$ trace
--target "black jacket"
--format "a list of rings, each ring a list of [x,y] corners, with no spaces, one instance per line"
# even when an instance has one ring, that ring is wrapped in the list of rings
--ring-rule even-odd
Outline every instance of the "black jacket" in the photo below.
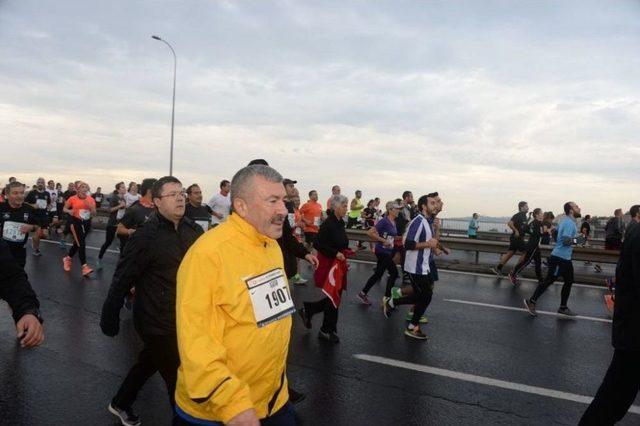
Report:
[[[142,335],[174,335],[176,331],[176,316],[175,312],[177,271],[186,252],[204,231],[189,218],[183,217],[176,230],[173,223],[165,218],[156,211],[149,218],[130,238],[118,263],[109,292],[102,309],[101,326],[106,335],[114,335],[118,333],[119,313],[124,299],[132,287],[136,288],[134,308],[134,323],[137,331]]]
[[[298,241],[293,234],[293,231],[287,218],[285,218],[283,226],[283,232],[281,237],[277,241],[283,254],[283,258],[286,276],[289,278],[295,275],[297,271],[297,262],[296,258],[304,259],[307,254],[309,253],[303,244]],[[293,212],[293,206],[287,203],[287,208],[289,212]]]
[[[332,212],[320,227],[317,237],[314,243],[314,247],[322,254],[330,258],[335,258],[338,252],[347,249],[349,245],[349,241],[345,231],[345,222],[340,218],[339,220]]]
[[[640,225],[633,223],[627,230],[621,251],[616,273],[615,299],[612,335],[612,341],[614,348],[622,350],[640,350]]]
[[[27,276],[22,267],[14,257],[11,252],[8,245],[4,240],[0,239],[0,298],[6,301],[9,305],[13,313],[13,317],[16,322],[26,314],[33,314],[38,316],[39,302],[28,280]]]

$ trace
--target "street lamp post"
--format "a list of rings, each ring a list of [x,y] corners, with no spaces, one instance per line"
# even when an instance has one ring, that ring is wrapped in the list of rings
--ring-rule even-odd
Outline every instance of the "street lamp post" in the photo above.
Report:
[[[151,37],[156,40],[160,41],[166,44],[172,52],[174,60],[173,90],[172,108],[171,123],[171,129],[170,152],[170,166],[169,175],[172,176],[173,174],[173,167],[174,127],[175,105],[176,78],[177,60],[175,52],[173,48],[167,41],[156,35],[152,35]]]

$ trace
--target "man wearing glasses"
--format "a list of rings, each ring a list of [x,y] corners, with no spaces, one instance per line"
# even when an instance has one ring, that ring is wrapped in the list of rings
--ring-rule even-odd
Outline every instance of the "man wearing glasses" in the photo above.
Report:
[[[119,262],[106,300],[102,308],[101,325],[103,333],[113,337],[119,332],[119,313],[124,298],[135,284],[136,290],[136,302],[133,309],[134,325],[144,344],[143,348],[136,363],[131,369],[108,408],[111,413],[118,417],[123,425],[140,425],[140,420],[131,409],[137,394],[147,380],[158,370],[165,382],[171,406],[174,407],[174,395],[178,368],[180,364],[176,333],[176,279],[178,268],[188,249],[203,232],[202,228],[190,219],[184,216],[186,200],[181,182],[173,176],[166,176],[156,181],[151,190],[155,210],[138,230],[131,235]]]

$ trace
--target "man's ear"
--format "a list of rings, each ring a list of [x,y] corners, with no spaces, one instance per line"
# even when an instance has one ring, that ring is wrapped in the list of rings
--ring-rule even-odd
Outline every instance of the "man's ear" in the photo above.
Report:
[[[233,202],[233,211],[241,217],[244,218],[247,216],[248,212],[248,206],[246,202],[242,199],[240,198],[236,198]]]

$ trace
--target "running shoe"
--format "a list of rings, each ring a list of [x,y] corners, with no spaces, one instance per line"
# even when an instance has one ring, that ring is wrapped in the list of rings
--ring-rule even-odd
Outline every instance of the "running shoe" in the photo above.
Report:
[[[303,278],[298,274],[296,274],[289,280],[295,285],[305,285],[307,282],[307,280]]]
[[[560,307],[557,312],[559,315],[567,317],[574,317],[577,315],[567,307]]]
[[[517,286],[519,283],[519,281],[516,275],[512,273],[509,273],[508,275],[509,279],[513,286]]]
[[[90,275],[93,271],[93,269],[89,267],[89,265],[88,264],[84,264],[83,266],[82,264],[82,275],[86,277],[86,276]]]
[[[111,402],[108,407],[109,412],[116,416],[120,419],[122,425],[127,426],[138,426],[142,424],[138,416],[134,413],[132,409],[122,409],[116,406]]]
[[[611,294],[608,294],[604,295],[605,306],[607,310],[608,316],[611,318],[613,316],[614,308],[614,296]]]
[[[421,331],[419,326],[414,326],[408,325],[410,326],[406,328],[404,332],[405,335],[412,338],[422,340],[426,340],[427,336],[423,333]]]
[[[523,301],[525,307],[531,316],[537,316],[536,308],[536,304],[528,299],[524,299]]]
[[[501,271],[498,270],[497,267],[491,267],[488,269],[498,277],[501,277],[502,275]]]
[[[597,273],[601,273],[602,271],[602,269],[600,265],[596,264],[594,267],[594,271]]]
[[[412,311],[408,311],[405,317],[406,322],[407,321],[411,321],[413,318],[413,313]],[[422,315],[419,320],[419,323],[422,324],[427,324],[428,322],[428,320],[426,316]]]
[[[394,309],[394,307],[390,305],[390,302],[391,298],[385,297],[383,297],[382,307],[383,309],[383,313],[386,318],[390,318],[391,313]]]
[[[96,262],[96,270],[102,270],[103,268],[103,263],[101,258],[98,258]]]
[[[42,252],[41,254],[40,250],[34,250],[32,253],[33,256],[38,257],[42,256]]]
[[[299,308],[298,312],[303,322],[303,324],[307,329],[311,329],[312,327],[311,319],[308,315],[306,310],[304,307],[300,309]]]
[[[370,306],[372,303],[368,297],[368,295],[361,291],[357,294],[357,298],[361,301],[361,303],[365,305]]]
[[[321,330],[320,330],[318,334],[319,339],[328,341],[334,343],[338,343],[340,340],[338,336],[335,332],[325,332]]]
[[[72,264],[72,260],[69,256],[65,256],[63,259],[63,267],[64,271],[68,272],[71,270]]]
[[[392,287],[391,292],[391,296],[393,299],[397,299],[402,297],[403,296],[402,293],[401,288],[397,287]]]

